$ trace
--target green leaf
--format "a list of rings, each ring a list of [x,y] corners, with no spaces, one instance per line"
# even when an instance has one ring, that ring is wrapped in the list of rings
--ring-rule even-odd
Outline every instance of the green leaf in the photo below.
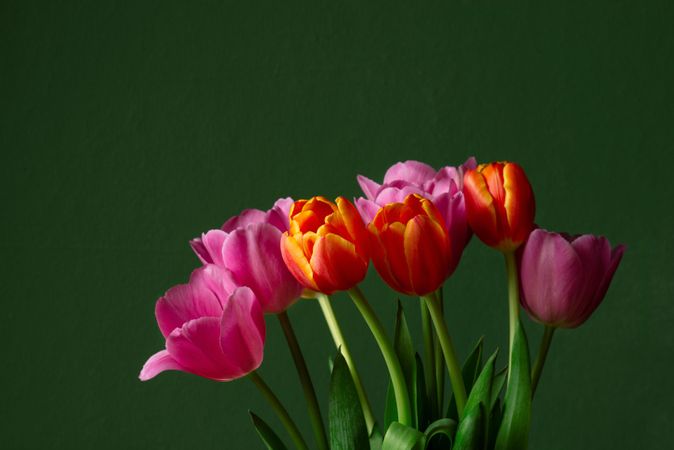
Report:
[[[401,302],[398,300],[393,344],[395,352],[400,362],[407,388],[413,410],[414,425],[418,427],[417,391],[417,367],[414,346]]]
[[[511,360],[511,371],[505,396],[505,403],[503,417],[497,437],[495,450],[522,450],[527,448],[531,414],[531,387],[529,354],[526,336],[521,322],[519,322],[514,338]]]
[[[466,413],[464,418],[459,424],[452,450],[475,450],[482,449],[484,445],[484,405],[481,402]]]
[[[343,450],[369,448],[368,432],[357,392],[347,364],[340,351],[335,358],[329,389],[329,416],[330,446],[332,450]]]
[[[493,409],[497,401],[499,400],[501,391],[502,391],[507,375],[507,366],[496,373],[493,378],[491,392],[491,396],[490,409]]]
[[[426,426],[430,420],[428,412],[428,405],[427,401],[424,371],[422,360],[419,354],[415,352],[415,364],[413,388],[411,390],[412,403],[414,411],[415,426],[418,430]]]
[[[444,435],[448,440],[450,444],[447,448],[450,448],[454,438],[457,428],[457,423],[452,419],[444,418],[435,421],[428,426],[424,432],[426,444],[427,448],[433,437],[437,435]]]
[[[498,353],[498,349],[490,357],[485,364],[483,369],[470,391],[464,410],[466,414],[473,409],[477,407],[481,403],[484,405],[490,405],[491,399],[491,392],[493,377],[495,369],[495,360]]]
[[[389,427],[384,437],[382,448],[382,450],[422,450],[425,446],[425,435],[414,428],[408,427],[398,422],[393,422]]]
[[[393,387],[391,382],[389,380],[386,396],[386,402],[384,414],[384,428],[388,429],[391,423],[398,421],[397,410],[397,406],[394,392]]]
[[[484,342],[484,336],[481,336],[478,340],[474,348],[463,364],[462,371],[462,375],[467,392],[470,392],[481,367]],[[454,419],[458,421],[458,413],[454,397],[452,396],[447,410],[446,417]]]
[[[383,443],[383,437],[376,423],[375,424],[369,437],[370,450],[381,450]]]
[[[253,412],[249,410],[249,414],[252,420],[254,426],[258,434],[268,450],[287,450],[286,447],[278,436],[268,424]]]

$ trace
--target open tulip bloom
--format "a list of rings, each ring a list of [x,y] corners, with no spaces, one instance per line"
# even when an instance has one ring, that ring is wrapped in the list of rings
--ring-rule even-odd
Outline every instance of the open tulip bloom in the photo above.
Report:
[[[437,170],[419,161],[400,162],[388,169],[381,184],[359,174],[357,180],[365,194],[352,202],[342,196],[333,201],[319,195],[306,200],[279,199],[269,210],[248,209],[226,221],[222,227],[205,232],[189,242],[202,265],[193,271],[188,283],[170,288],[156,303],[155,314],[165,347],[147,360],[138,377],[147,381],[166,371],[181,371],[223,383],[245,378],[253,382],[279,419],[285,433],[279,433],[257,414],[250,413],[255,428],[267,449],[285,449],[288,437],[296,449],[477,449],[518,450],[527,448],[533,400],[556,328],[572,329],[584,324],[603,300],[626,248],[622,245],[612,247],[606,238],[587,234],[574,236],[538,229],[534,223],[536,206],[532,187],[522,167],[512,162],[477,163],[472,157],[458,167],[448,166]],[[452,276],[472,235],[503,255],[506,265],[509,342],[506,361],[497,366],[497,350],[485,359],[482,337],[461,364],[444,316],[443,283]],[[387,391],[386,405],[374,409],[332,306],[331,293],[346,291],[371,331],[389,372],[380,388]],[[257,371],[263,362],[266,317],[279,320],[305,398],[314,440],[307,440],[279,397]],[[334,344],[326,421],[288,312],[301,297],[318,304]],[[392,337],[377,316],[376,309],[396,307],[393,301],[370,303],[358,285],[365,277],[371,260],[382,280],[395,292],[418,297],[424,354],[417,355],[402,302],[398,301]],[[539,350],[532,365],[519,308],[543,328]]]

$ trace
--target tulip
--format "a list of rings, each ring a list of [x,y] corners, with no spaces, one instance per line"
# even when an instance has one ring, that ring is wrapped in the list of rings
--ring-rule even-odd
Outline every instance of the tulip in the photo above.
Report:
[[[336,204],[320,196],[307,200],[300,200],[294,203],[290,212],[290,226],[281,239],[281,250],[282,256],[289,270],[301,284],[310,290],[327,294],[352,288],[364,278],[369,264],[369,256],[367,246],[367,231],[354,205],[342,197],[336,198]]]
[[[266,212],[255,209],[246,210],[225,222],[221,229],[211,230],[190,242],[194,251],[204,264],[214,264],[229,270],[238,285],[247,286],[253,291],[261,304],[264,312],[277,314],[284,311],[294,303],[301,295],[302,287],[288,270],[281,255],[280,244],[282,233],[287,231],[289,223],[288,216],[292,199],[279,199],[272,208]]]
[[[423,296],[436,290],[454,270],[450,256],[452,243],[441,214],[431,201],[416,194],[409,194],[402,203],[392,203],[382,207],[368,227],[370,237],[373,263],[380,276],[395,290],[404,294]]]
[[[624,245],[619,245],[612,249],[607,238],[590,235],[570,236],[538,229],[532,232],[523,248],[519,259],[521,287],[521,303],[523,307],[534,320],[551,327],[575,328],[585,322],[602,301],[625,250]]]
[[[265,337],[265,326],[262,309],[252,290],[246,287],[238,287],[227,270],[214,265],[207,265],[193,271],[188,284],[172,287],[156,302],[155,315],[161,332],[166,340],[166,348],[150,357],[143,367],[139,377],[144,382],[167,370],[178,370],[218,381],[227,381],[242,377],[257,369],[262,362]]]
[[[512,252],[525,241],[534,226],[535,204],[533,191],[527,178],[521,167],[515,163],[502,162],[479,165],[476,170],[469,170],[464,176],[464,191],[468,221],[469,225],[478,237],[486,244],[503,252]]]
[[[464,172],[476,167],[475,157],[470,157],[461,165],[457,167],[447,166],[437,171],[427,164],[416,161],[409,161],[396,163],[387,170],[382,185],[360,174],[357,179],[366,197],[356,198],[355,203],[365,222],[370,223],[380,208],[390,203],[401,203],[409,194],[418,194],[433,201],[443,217],[452,242],[452,265],[457,266],[464,248],[468,244],[471,234],[467,223],[463,187]]]

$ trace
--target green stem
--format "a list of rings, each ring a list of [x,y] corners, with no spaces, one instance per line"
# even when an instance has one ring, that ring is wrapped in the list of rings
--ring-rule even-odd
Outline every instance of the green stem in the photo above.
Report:
[[[509,312],[509,369],[512,365],[512,357],[514,338],[519,321],[519,285],[516,261],[514,252],[504,252],[508,284]],[[508,370],[508,383],[510,378],[510,370]]]
[[[545,326],[543,335],[541,339],[539,350],[531,375],[532,381],[531,389],[532,391],[532,398],[535,393],[537,385],[541,376],[551,342],[556,329],[555,327]]]
[[[435,364],[435,372],[437,387],[437,401],[439,414],[442,414],[444,407],[444,392],[445,380],[444,371],[445,361],[442,352],[439,347],[439,341],[437,335],[434,338],[434,349],[436,361]],[[440,302],[440,309],[444,318],[444,301],[443,290],[441,286],[436,292]],[[437,416],[442,418],[442,415]]]
[[[319,292],[317,298],[326,322],[330,331],[336,347],[339,348],[347,363],[357,391],[365,419],[368,432],[371,434],[375,424],[375,417],[361,379],[336,317],[328,296]]]
[[[355,286],[348,291],[348,292],[359,311],[368,325],[381,351],[388,369],[394,391],[397,406],[398,420],[402,425],[412,426],[412,419],[409,396],[401,366],[390,340],[388,338],[385,330],[375,313],[359,288]]]
[[[301,434],[297,426],[290,416],[288,412],[277,397],[266,383],[256,371],[249,373],[248,377],[255,385],[268,402],[277,415],[283,425],[293,441],[297,449],[304,450],[308,450],[308,447]]]
[[[436,384],[436,369],[435,365],[436,361],[434,335],[431,323],[431,317],[427,306],[424,301],[420,302],[422,332],[424,344],[425,374],[426,391],[427,397],[430,403],[431,417],[436,417],[438,410],[437,400],[438,394],[438,388]]]
[[[279,321],[294,361],[306,400],[311,423],[315,436],[317,445],[320,450],[328,450],[329,448],[323,421],[315,390],[303,355],[293,328],[286,311],[276,314]]]
[[[435,293],[431,293],[424,297],[433,321],[449,374],[449,376],[457,406],[459,417],[462,416],[467,397],[466,390],[461,370],[451,338],[448,331],[440,305],[440,303]]]

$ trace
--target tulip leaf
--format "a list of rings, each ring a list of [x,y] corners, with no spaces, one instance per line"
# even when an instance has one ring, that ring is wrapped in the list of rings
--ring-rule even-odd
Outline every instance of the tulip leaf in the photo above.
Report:
[[[452,419],[444,418],[435,421],[428,426],[424,432],[426,443],[426,448],[427,448],[435,436],[443,436],[448,439],[449,445],[445,448],[451,448],[451,443],[453,442],[457,427],[457,423]]]
[[[484,448],[484,405],[479,403],[465,414],[458,426],[454,443],[452,450],[476,450]]]
[[[388,429],[391,423],[398,421],[397,411],[397,407],[394,390],[391,382],[389,380],[386,396],[386,402],[384,414],[384,428]]]
[[[465,406],[464,411],[469,411],[476,407],[480,403],[486,405],[491,403],[491,392],[493,377],[495,369],[495,361],[498,351],[497,349],[490,357],[485,364],[483,369],[471,389]]]
[[[467,392],[469,393],[479,373],[481,367],[484,344],[484,336],[481,336],[470,354],[466,359],[462,368],[462,375]],[[447,410],[446,417],[454,419],[458,421],[458,413],[454,397],[452,396]]]
[[[248,411],[254,426],[258,434],[268,450],[287,450],[286,447],[278,436],[268,424],[261,418],[251,411]]]
[[[492,381],[491,396],[490,409],[493,409],[500,397],[500,394],[504,386],[507,375],[507,366],[497,372],[494,376]]]
[[[429,420],[427,409],[427,405],[426,388],[423,364],[419,354],[415,352],[415,361],[414,380],[413,387],[411,391],[412,403],[415,415],[415,424],[417,429],[420,429],[428,424]]]
[[[329,422],[330,448],[334,450],[369,448],[368,432],[357,392],[346,361],[339,351],[334,361],[334,365],[330,380],[329,393]]]
[[[414,346],[401,302],[398,299],[394,337],[394,349],[399,360],[407,385],[408,390],[411,392],[414,387],[415,357],[415,353]]]
[[[383,443],[383,437],[376,422],[369,437],[370,450],[381,450]]]
[[[422,450],[425,446],[425,435],[416,429],[406,426],[398,422],[393,422],[388,428],[383,441],[382,450]]]
[[[527,341],[523,326],[520,321],[515,332],[511,360],[509,381],[506,390],[503,416],[496,440],[495,450],[522,450],[527,448],[531,414],[531,388],[529,355]]]

